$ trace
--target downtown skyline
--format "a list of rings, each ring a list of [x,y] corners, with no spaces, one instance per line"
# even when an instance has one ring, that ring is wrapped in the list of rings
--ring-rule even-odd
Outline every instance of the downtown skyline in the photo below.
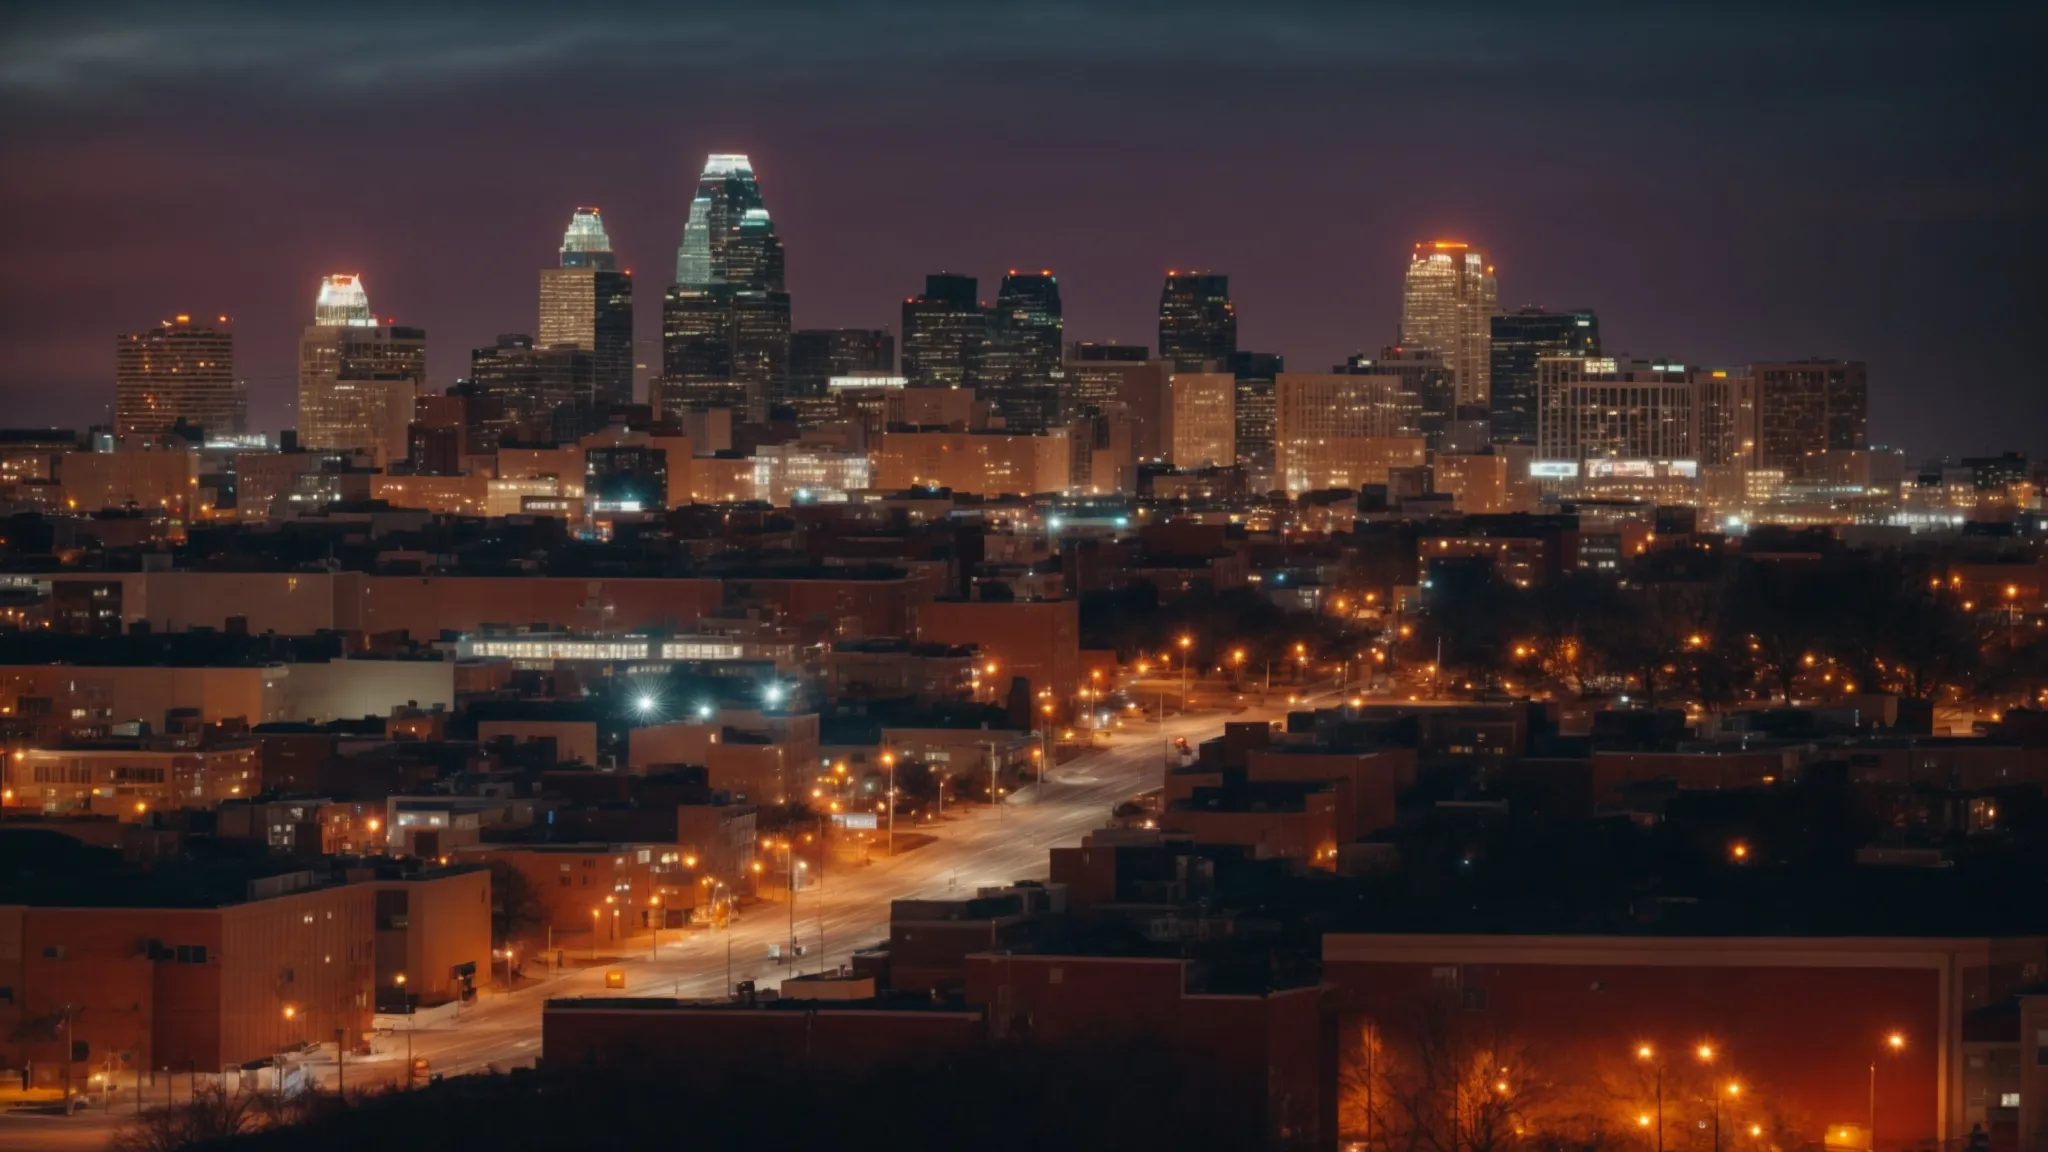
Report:
[[[2022,272],[2040,243],[2038,162],[2022,154],[2037,109],[2007,104],[2003,128],[1970,127],[1996,97],[1993,78],[1925,90],[1976,70],[1997,38],[1984,26],[1928,34],[1922,10],[1905,4],[1855,26],[1801,8],[1758,53],[1768,65],[1848,35],[1858,54],[1832,71],[1845,96],[1805,79],[1756,84],[1739,102],[1663,97],[1638,111],[1615,109],[1586,77],[1508,82],[1403,108],[1400,87],[1420,66],[1374,58],[1376,83],[1355,95],[1316,69],[1281,76],[1292,63],[1331,64],[1276,22],[1258,26],[1266,53],[1232,59],[1220,44],[1249,17],[1200,11],[1178,30],[1213,79],[1142,139],[1164,107],[1143,81],[1165,62],[1140,53],[1124,77],[1093,76],[1047,99],[1040,122],[965,132],[994,79],[969,74],[983,55],[1061,71],[1132,36],[1127,21],[1104,18],[1099,38],[1063,55],[1040,34],[996,46],[946,24],[975,46],[938,74],[964,98],[928,114],[939,133],[903,129],[933,76],[838,91],[844,64],[805,77],[769,68],[744,98],[727,75],[706,92],[649,102],[649,50],[625,47],[579,99],[568,59],[483,54],[434,78],[424,61],[458,59],[438,34],[370,85],[313,65],[288,83],[264,51],[219,72],[113,60],[90,93],[64,68],[62,50],[31,68],[30,48],[70,43],[61,19],[23,23],[0,58],[0,130],[26,163],[0,179],[6,249],[0,394],[24,423],[101,421],[113,390],[107,339],[181,312],[232,315],[254,428],[286,426],[297,332],[321,274],[360,271],[386,314],[430,333],[428,391],[466,374],[468,350],[534,327],[533,274],[556,263],[562,223],[578,204],[601,206],[622,266],[637,270],[636,360],[657,361],[657,295],[665,286],[705,154],[750,154],[787,250],[794,328],[898,328],[900,301],[942,268],[995,284],[1008,267],[1050,268],[1061,279],[1067,339],[1153,344],[1159,276],[1168,268],[1204,267],[1230,276],[1244,346],[1316,366],[1391,344],[1398,333],[1402,264],[1416,239],[1454,235],[1482,246],[1498,269],[1501,309],[1593,307],[1614,352],[1697,364],[1834,355],[1871,364],[1873,438],[1921,456],[2040,446],[2048,400],[2025,366],[2041,290]],[[1434,139],[1481,133],[1484,164],[1436,184],[1394,178],[1362,147],[1407,114]],[[1673,73],[1709,71],[1738,57],[1697,27],[1611,13],[1588,24],[1598,45],[1662,43]],[[1970,300],[1950,290],[1949,260],[1992,235],[2012,251]],[[1487,71],[1488,53],[1449,15],[1420,34],[1454,68]],[[404,155],[410,179],[308,181],[305,171],[368,164],[383,149]],[[1197,127],[1245,155],[1202,167],[1184,164]],[[833,22],[813,13],[784,22],[798,63],[819,53],[806,32]],[[1882,124],[1887,145],[1928,159],[1901,167],[1873,142],[1891,100],[1914,115]],[[1290,8],[1304,28],[1356,32],[1362,19]],[[509,168],[509,150],[541,137],[557,163]],[[284,21],[269,51],[310,51],[306,28]],[[589,131],[574,130],[578,108],[618,103],[619,115]],[[1883,64],[1920,59],[1921,78],[1892,93]],[[1776,137],[1748,130],[1759,113],[1815,129]],[[1503,127],[1506,106],[1556,126],[1548,135]],[[215,130],[175,145],[161,130],[191,116]],[[107,173],[140,169],[147,186],[115,188]],[[1331,117],[1282,116],[1302,100],[1320,101]],[[360,140],[326,133],[344,122],[377,127]],[[1532,60],[1567,51],[1542,38],[1523,48]],[[598,37],[630,22],[615,13],[596,17]],[[904,49],[862,42],[879,62]]]

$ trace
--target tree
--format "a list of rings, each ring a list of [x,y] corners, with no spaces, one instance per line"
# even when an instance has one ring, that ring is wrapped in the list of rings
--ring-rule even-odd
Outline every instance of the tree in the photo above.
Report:
[[[1463,1013],[1449,992],[1412,1001],[1406,1011],[1383,1022],[1369,1018],[1353,1021],[1340,1083],[1340,1129],[1401,1152],[1499,1152],[1527,1146],[1530,1135],[1550,1127],[1559,1089],[1532,1048],[1481,1017]]]
[[[1745,565],[1730,588],[1727,601],[1732,625],[1746,637],[1763,671],[1778,690],[1778,695],[1789,705],[1798,677],[1829,633],[1834,605],[1826,579],[1819,571],[1794,562],[1752,562]]]
[[[491,860],[490,865],[492,892],[492,932],[495,947],[501,948],[526,938],[546,924],[547,915],[544,903],[528,876],[506,860]]]

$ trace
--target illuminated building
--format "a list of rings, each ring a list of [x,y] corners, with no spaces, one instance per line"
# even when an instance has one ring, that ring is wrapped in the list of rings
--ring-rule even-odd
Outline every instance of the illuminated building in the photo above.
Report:
[[[1539,359],[1537,462],[1571,462],[1607,458],[1624,460],[1694,459],[1692,381],[1685,365],[1617,362],[1613,359],[1570,356]]]
[[[537,347],[531,336],[500,335],[494,346],[472,350],[470,384],[477,395],[494,400],[502,409],[501,437],[505,431],[529,439],[572,439],[602,423],[604,413],[595,405],[596,365],[594,354],[576,346]]]
[[[597,208],[578,208],[574,214],[560,250],[561,266],[540,272],[538,344],[542,347],[573,346],[593,353],[596,378],[593,400],[600,410],[631,403],[633,387],[633,297],[631,272],[618,270]]]
[[[1278,374],[1286,369],[1283,355],[1239,350],[1230,356],[1225,363],[1236,379],[1235,416],[1236,421],[1235,436],[1238,461],[1257,474],[1270,474],[1273,463],[1274,407],[1274,382]]]
[[[193,323],[190,316],[180,315],[156,329],[116,337],[115,431],[118,436],[162,434],[181,420],[217,436],[242,434],[246,429],[247,403],[246,383],[234,377],[234,336],[225,326],[227,317],[219,317],[220,327]]]
[[[1391,346],[1382,348],[1377,359],[1354,354],[1339,371],[1351,373],[1393,376],[1400,380],[1406,404],[1412,412],[1413,435],[1421,436],[1432,451],[1443,449],[1444,438],[1454,423],[1458,412],[1453,377],[1443,358],[1432,350]]]
[[[790,338],[788,398],[805,424],[837,419],[838,404],[829,387],[832,378],[862,374],[890,374],[895,368],[895,338],[888,329],[809,329],[793,331]]]
[[[1544,356],[1600,356],[1601,350],[1597,315],[1588,308],[1554,312],[1532,307],[1490,317],[1490,416],[1492,442],[1532,445],[1536,443],[1538,362]]]
[[[913,387],[973,387],[981,382],[982,361],[989,336],[989,314],[978,304],[976,278],[943,272],[927,276],[923,294],[905,300],[902,311],[902,374]]]
[[[1715,467],[1726,465],[1755,466],[1758,443],[1758,435],[1755,379],[1746,368],[1695,369],[1691,377],[1694,404],[1693,429],[1697,459],[1703,466]]]
[[[874,456],[874,487],[887,491],[918,487],[945,488],[961,493],[985,495],[1029,495],[1065,491],[1070,485],[1071,440],[1062,432],[1039,436],[994,432],[938,431],[899,432],[884,432]]]
[[[650,403],[658,415],[705,407],[739,407],[752,419],[764,419],[768,405],[784,400],[789,390],[790,301],[785,285],[784,253],[747,156],[716,153],[708,158],[690,208],[676,262],[676,282],[664,296],[662,370],[650,390]]]
[[[360,450],[368,453],[378,467],[405,456],[415,396],[426,378],[425,335],[421,329],[377,323],[359,276],[340,274],[325,276],[316,303],[315,323],[304,330],[300,340],[297,406],[298,442],[306,448]]]
[[[1866,366],[1863,362],[1809,360],[1792,362],[1758,363],[1750,366],[1756,389],[1758,443],[1757,462],[1761,467],[1782,469],[1793,477],[1804,475],[1809,466],[1808,458],[1830,450],[1856,450],[1868,448],[1868,403]]]
[[[1230,373],[1178,372],[1170,377],[1170,462],[1178,470],[1232,465],[1237,459],[1235,443],[1236,421],[1235,404],[1237,381]]]
[[[1003,280],[990,321],[989,337],[981,371],[981,385],[1010,430],[1034,433],[1046,431],[1058,420],[1063,343],[1063,311],[1058,280],[1048,269],[1033,273],[1011,269]]]
[[[1390,469],[1424,464],[1425,444],[1414,432],[1412,404],[1399,376],[1350,373],[1281,373],[1275,383],[1275,484],[1292,493],[1386,483]]]
[[[1113,342],[1076,341],[1068,347],[1066,359],[1071,362],[1143,362],[1151,359],[1150,349],[1143,345],[1129,345]]]
[[[1162,289],[1159,310],[1159,356],[1177,371],[1204,371],[1207,365],[1225,365],[1237,350],[1237,319],[1229,292],[1227,275],[1173,270],[1168,273]]]
[[[1128,424],[1131,452],[1136,460],[1164,459],[1171,447],[1169,413],[1171,364],[1162,360],[1071,360],[1066,363],[1062,423],[1068,425],[1108,418]]]
[[[1483,255],[1461,241],[1433,241],[1416,244],[1405,277],[1401,326],[1401,345],[1438,352],[1451,374],[1457,405],[1484,408],[1489,405],[1491,372],[1491,325],[1499,297],[1492,267],[1486,263]]]

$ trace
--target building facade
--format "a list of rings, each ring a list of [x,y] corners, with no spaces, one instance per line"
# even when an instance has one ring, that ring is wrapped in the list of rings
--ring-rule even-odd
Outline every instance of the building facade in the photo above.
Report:
[[[223,315],[217,327],[193,323],[191,316],[182,314],[152,330],[120,335],[116,341],[115,431],[118,436],[162,434],[180,422],[201,427],[214,435],[238,435],[246,432],[247,406],[246,383],[235,376],[234,338]]]
[[[1398,375],[1347,373],[1280,373],[1275,385],[1275,485],[1291,493],[1385,483],[1389,469],[1423,464],[1424,447],[1415,427],[1414,407]]]
[[[1171,462],[1176,469],[1193,469],[1231,465],[1237,461],[1235,404],[1238,380],[1229,373],[1177,372],[1170,378]]]
[[[1177,371],[1205,371],[1205,365],[1226,365],[1237,350],[1237,318],[1230,295],[1227,275],[1173,270],[1166,275],[1159,304],[1159,356]]]
[[[378,466],[406,456],[414,400],[426,376],[426,336],[422,329],[377,323],[359,275],[336,274],[325,277],[316,302],[316,318],[300,338],[296,424],[300,445],[314,449],[364,450]]]
[[[1601,349],[1597,315],[1590,308],[1555,312],[1533,307],[1490,317],[1490,393],[1489,404],[1492,442],[1531,445],[1536,444],[1538,363],[1542,357],[1580,356],[1599,357]]]
[[[1404,282],[1400,343],[1408,347],[1429,349],[1440,355],[1451,373],[1458,405],[1487,408],[1491,392],[1491,323],[1499,301],[1494,271],[1482,254],[1463,242],[1439,240],[1415,244]]]
[[[1868,448],[1868,413],[1867,366],[1861,362],[1826,360],[1789,361],[1752,364],[1758,408],[1758,466],[1785,470],[1789,476],[1804,476],[1818,456],[1830,450],[1859,450]]]
[[[1544,357],[1539,360],[1538,438],[1535,459],[1542,462],[1577,462],[1596,459],[1655,460],[1694,460],[1692,378],[1683,365],[1617,362],[1611,358]]]
[[[597,208],[577,208],[560,250],[561,267],[545,269],[540,273],[538,343],[541,347],[572,346],[592,354],[595,376],[593,399],[600,410],[631,403],[633,391],[633,300],[631,272],[619,270]]]
[[[977,301],[977,281],[972,277],[942,272],[927,276],[923,294],[905,299],[902,311],[902,374],[912,387],[973,387],[981,382],[983,360],[989,340],[989,315]]]

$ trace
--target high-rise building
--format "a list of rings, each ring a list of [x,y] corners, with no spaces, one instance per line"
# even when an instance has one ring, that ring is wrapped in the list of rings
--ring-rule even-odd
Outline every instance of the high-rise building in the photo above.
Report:
[[[1755,381],[1759,436],[1758,467],[1784,470],[1789,476],[1804,476],[1813,465],[1810,459],[1830,450],[1859,450],[1868,448],[1868,413],[1867,368],[1863,362],[1814,360],[1752,364],[1750,372]]]
[[[913,387],[972,387],[980,383],[989,332],[989,315],[978,301],[976,278],[943,272],[927,276],[924,294],[904,300],[902,315],[902,374]]]
[[[709,157],[690,207],[676,264],[676,282],[664,297],[662,371],[649,400],[658,413],[721,405],[740,408],[752,419],[764,419],[768,406],[788,398],[790,300],[785,285],[785,255],[747,156],[716,153]]]
[[[1210,373],[1174,373],[1169,381],[1170,399],[1169,414],[1171,426],[1170,462],[1177,470],[1232,466],[1237,462],[1235,401],[1238,380],[1228,372]]]
[[[215,435],[238,435],[246,431],[247,403],[246,383],[235,376],[233,335],[222,315],[218,327],[193,323],[191,316],[182,314],[152,330],[122,335],[116,338],[115,432],[120,436],[161,434],[181,420]]]
[[[524,334],[500,335],[494,346],[472,350],[470,382],[475,394],[496,400],[505,430],[526,439],[572,440],[603,425],[605,412],[596,405],[596,354],[571,344],[544,346]]]
[[[1413,430],[1403,434],[1422,436],[1431,452],[1439,450],[1456,416],[1455,391],[1450,371],[1436,352],[1389,345],[1381,349],[1377,357],[1369,358],[1361,354],[1352,355],[1338,371],[1357,374],[1394,376],[1401,381],[1404,413]]]
[[[804,329],[790,333],[788,401],[797,408],[800,420],[807,423],[835,420],[839,400],[830,394],[829,384],[833,377],[893,374],[895,366],[895,340],[892,333],[886,329]]]
[[[1003,280],[990,321],[989,337],[981,368],[982,383],[1008,428],[1031,433],[1043,432],[1057,423],[1064,342],[1063,313],[1058,279],[1049,271],[1023,272],[1011,268]]]
[[[689,210],[676,263],[675,283],[686,288],[729,283],[782,288],[782,258],[750,160],[744,154],[714,154],[708,157]],[[748,229],[750,212],[761,213]],[[773,256],[763,249],[773,247]]]
[[[1416,244],[1406,273],[1401,324],[1401,345],[1432,350],[1441,356],[1452,375],[1457,405],[1484,408],[1489,406],[1491,321],[1497,307],[1498,291],[1493,269],[1482,254],[1461,241],[1431,241]]]
[[[1537,363],[1543,356],[1601,356],[1601,349],[1597,316],[1590,308],[1557,312],[1531,307],[1490,317],[1490,421],[1493,442],[1533,445],[1536,441]]]
[[[1093,360],[1068,362],[1065,367],[1066,386],[1060,423],[1065,427],[1102,419],[1121,419],[1129,424],[1132,455],[1136,461],[1164,460],[1170,451],[1171,422],[1169,413],[1171,365],[1162,360]]]
[[[1691,377],[1684,365],[1622,362],[1609,358],[1564,356],[1541,358],[1538,363],[1538,435],[1535,460],[1546,463],[1577,463],[1588,460],[1696,460],[1693,427],[1694,406]]]
[[[1738,465],[1755,468],[1759,443],[1756,380],[1745,367],[1694,369],[1691,375],[1694,407],[1693,428],[1697,460],[1702,467]]]
[[[1426,457],[1423,441],[1414,434],[1412,399],[1399,375],[1344,372],[1323,374],[1282,372],[1275,381],[1275,482],[1288,493],[1386,483],[1390,468],[1421,465]]]
[[[315,323],[304,330],[300,341],[297,404],[297,441],[308,449],[341,449],[367,451],[379,466],[406,457],[414,398],[426,379],[425,333],[421,329],[377,323],[359,275],[338,274],[325,277],[316,301]]]
[[[585,207],[575,211],[560,248],[560,266],[540,272],[538,346],[572,346],[592,352],[598,376],[594,401],[601,408],[631,403],[633,387],[633,300],[631,271],[619,271],[598,209]]]
[[[1230,294],[1227,275],[1173,270],[1168,273],[1162,289],[1159,311],[1159,356],[1177,371],[1203,371],[1208,364],[1225,364],[1237,350],[1237,320]]]
[[[1282,354],[1237,350],[1228,358],[1226,366],[1236,379],[1235,411],[1236,415],[1235,441],[1238,462],[1257,476],[1270,476],[1274,461],[1273,442],[1275,416],[1274,381],[1286,367]]]

